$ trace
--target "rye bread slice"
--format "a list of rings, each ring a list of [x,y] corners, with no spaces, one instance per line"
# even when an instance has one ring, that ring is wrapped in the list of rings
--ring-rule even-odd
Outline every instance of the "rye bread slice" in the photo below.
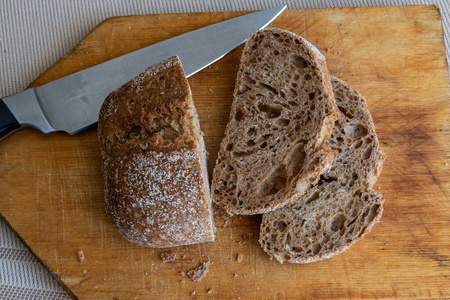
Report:
[[[371,230],[372,226],[380,220],[383,210],[384,199],[381,193],[374,192],[372,188],[381,171],[385,156],[379,144],[372,119],[365,100],[353,87],[337,78],[332,77],[332,82],[335,94],[336,102],[342,114],[342,118],[336,122],[332,135],[327,142],[330,147],[338,152],[328,173],[322,175],[317,185],[312,187],[294,203],[263,216],[260,233],[260,243],[265,251],[280,262],[303,263],[318,261],[331,257],[344,251],[353,245]]]
[[[320,176],[331,164],[333,153],[323,145],[330,134],[335,120],[339,117],[329,76],[325,63],[325,57],[311,44],[301,37],[289,31],[273,28],[258,31],[248,38],[242,54],[229,121],[221,145],[213,175],[211,190],[213,201],[231,214],[255,214],[269,212],[296,200],[310,184],[315,184]]]
[[[105,205],[107,215],[116,228],[127,240],[143,246],[158,247],[166,247],[184,245],[214,240],[213,221],[207,174],[205,147],[189,85],[178,57],[175,56],[150,68],[109,95],[101,108],[98,125],[98,133],[102,151],[105,183]]]

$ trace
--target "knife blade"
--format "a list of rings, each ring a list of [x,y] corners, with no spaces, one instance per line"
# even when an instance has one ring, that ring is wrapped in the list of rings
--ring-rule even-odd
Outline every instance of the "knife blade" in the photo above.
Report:
[[[32,126],[46,133],[57,131],[64,131],[70,134],[74,134],[95,124],[98,120],[98,116],[101,105],[108,94],[149,67],[175,54],[179,56],[187,77],[192,75],[213,63],[245,42],[249,35],[271,23],[287,6],[280,6],[252,13],[195,30],[138,50],[67,76],[38,87],[29,89],[0,99],[0,141],[24,126]]]

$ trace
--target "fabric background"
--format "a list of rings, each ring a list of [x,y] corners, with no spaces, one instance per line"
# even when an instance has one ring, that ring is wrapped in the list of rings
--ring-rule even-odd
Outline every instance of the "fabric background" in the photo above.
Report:
[[[450,1],[446,0],[425,1],[417,0],[327,0],[312,1],[244,0],[131,0],[124,1],[116,0],[105,1],[101,0],[1,0],[0,5],[0,97],[6,96],[21,91],[39,75],[69,51],[90,31],[104,19],[112,16],[146,14],[231,11],[246,10],[258,10],[285,4],[292,9],[343,7],[433,4],[439,6],[444,29],[447,62],[450,62]],[[4,223],[0,221],[0,299],[71,299],[37,260],[8,228]]]

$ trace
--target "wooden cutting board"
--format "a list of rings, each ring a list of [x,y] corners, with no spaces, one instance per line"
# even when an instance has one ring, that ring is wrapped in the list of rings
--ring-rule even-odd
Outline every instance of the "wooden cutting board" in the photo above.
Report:
[[[366,238],[342,254],[321,262],[305,265],[283,264],[270,260],[257,243],[261,216],[244,216],[228,217],[216,210],[217,237],[216,242],[176,248],[177,260],[163,264],[159,255],[166,250],[139,247],[124,240],[115,230],[105,215],[103,203],[103,182],[100,150],[95,127],[74,136],[58,133],[46,135],[32,129],[25,129],[0,143],[0,211],[4,219],[67,290],[80,299],[174,299],[191,298],[247,299],[390,298],[450,298],[450,239],[449,104],[449,82],[439,10],[434,6],[404,6],[400,7],[354,8],[311,10],[287,10],[271,25],[290,30],[303,36],[317,46],[327,58],[330,72],[354,85],[367,99],[387,160],[375,190],[385,193],[386,203],[384,217]],[[35,81],[31,86],[37,86],[137,49],[201,27],[244,14],[240,12],[154,15],[111,18],[103,22],[84,39],[72,52],[65,56]],[[210,155],[208,162],[210,175],[228,117],[241,52],[240,48],[189,79]],[[206,278],[196,284],[180,273],[209,260],[213,263]],[[86,260],[81,264],[76,257],[79,250],[84,251]],[[237,254],[242,254],[242,262],[237,261]]]

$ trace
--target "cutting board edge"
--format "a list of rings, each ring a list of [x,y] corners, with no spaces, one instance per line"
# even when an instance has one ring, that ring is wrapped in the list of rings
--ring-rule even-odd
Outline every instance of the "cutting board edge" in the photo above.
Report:
[[[75,295],[74,295],[68,287],[61,281],[56,273],[52,273],[49,269],[28,246],[26,243],[24,243],[26,246],[40,262],[50,273],[58,282],[65,290],[69,292],[70,296],[76,299]],[[108,21],[111,19],[124,18],[133,17],[135,16],[126,16],[120,17],[113,17],[106,19],[97,25],[86,37],[99,27],[99,26]],[[23,241],[21,237],[15,231],[4,216],[0,214],[1,219],[3,219],[7,225],[19,238],[19,240]],[[81,42],[75,46],[70,52],[61,58],[61,60],[67,55],[69,55],[78,48],[81,44]],[[436,8],[438,7],[435,5],[420,5],[423,6],[433,6]],[[51,67],[42,74],[43,75],[49,70],[51,69],[53,65]],[[440,12],[438,9],[439,13],[439,18],[441,17]],[[202,13],[193,13],[196,14],[204,14]],[[54,63],[57,64],[60,60]],[[441,23],[441,28],[442,26],[442,21]],[[447,70],[448,68],[448,63],[447,65]],[[174,14],[172,15],[176,15],[178,14]],[[145,16],[147,15],[142,15]],[[153,16],[155,15],[150,15]]]
[[[45,269],[57,282],[68,294],[71,298],[76,300],[78,299],[72,291],[55,272],[52,272],[50,268],[45,263],[32,249],[25,241],[22,237],[12,226],[5,216],[0,212],[0,220],[12,231],[15,236],[26,248],[32,255]]]

